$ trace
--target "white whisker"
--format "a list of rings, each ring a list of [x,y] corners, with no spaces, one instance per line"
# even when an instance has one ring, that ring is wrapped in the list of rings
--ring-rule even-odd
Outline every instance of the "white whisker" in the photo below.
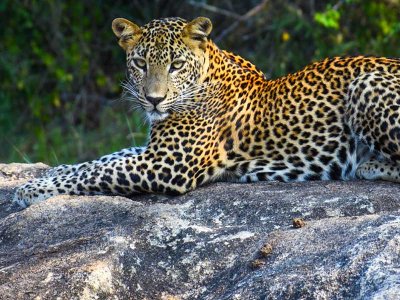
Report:
[[[214,83],[206,82],[201,84],[193,84],[189,86],[184,90],[177,94],[175,94],[162,103],[161,111],[168,112],[174,112],[179,114],[198,109],[202,104],[213,98],[218,97],[220,89],[223,85],[219,83]],[[140,92],[137,84],[131,80],[126,80],[121,83],[123,89],[123,93],[121,100],[129,101],[131,110],[150,110],[153,108]],[[153,118],[150,114],[145,114],[145,121],[149,121],[150,123]]]

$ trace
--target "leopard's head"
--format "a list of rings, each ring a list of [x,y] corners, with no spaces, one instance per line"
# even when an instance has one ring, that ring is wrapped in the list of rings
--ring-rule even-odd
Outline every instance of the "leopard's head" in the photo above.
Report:
[[[118,18],[113,21],[112,26],[113,31],[119,40],[119,45],[126,51],[127,57],[128,79],[124,85],[127,90],[135,99],[140,107],[145,110],[150,121],[159,121],[165,119],[171,112],[179,112],[192,107],[195,93],[202,89],[202,83],[206,75],[209,64],[207,50],[208,37],[213,26],[208,18],[199,17],[190,22],[180,18],[167,18],[154,20],[141,27],[123,18]]]

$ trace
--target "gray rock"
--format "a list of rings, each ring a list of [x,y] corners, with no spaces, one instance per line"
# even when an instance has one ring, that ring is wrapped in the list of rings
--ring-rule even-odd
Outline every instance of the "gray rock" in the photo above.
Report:
[[[84,197],[58,196],[22,210],[10,202],[15,187],[30,178],[42,174],[45,165],[0,165],[0,299],[400,299],[400,185],[386,182],[353,181],[349,182],[312,182],[287,184],[275,182],[254,184],[216,183],[179,197],[144,195],[132,198],[102,196]],[[292,218],[304,218],[305,226],[294,230]],[[266,243],[267,251],[260,251]]]

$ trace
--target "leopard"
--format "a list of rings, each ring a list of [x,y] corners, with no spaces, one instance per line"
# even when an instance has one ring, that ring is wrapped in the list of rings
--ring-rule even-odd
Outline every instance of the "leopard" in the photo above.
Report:
[[[42,177],[31,180],[16,190],[13,201],[23,208],[60,194],[75,195],[119,195],[129,197],[144,193],[180,195],[210,183],[219,181],[245,183],[264,181],[297,182],[317,180],[385,180],[400,183],[400,59],[368,56],[331,57],[308,65],[299,71],[271,80],[252,63],[241,57],[218,47],[210,37],[212,26],[211,20],[205,17],[198,17],[190,21],[177,17],[154,19],[143,27],[123,18],[113,20],[112,29],[121,47],[126,52],[127,80],[122,84],[127,97],[143,112],[150,124],[148,141],[144,147],[133,147],[81,164],[56,166]]]

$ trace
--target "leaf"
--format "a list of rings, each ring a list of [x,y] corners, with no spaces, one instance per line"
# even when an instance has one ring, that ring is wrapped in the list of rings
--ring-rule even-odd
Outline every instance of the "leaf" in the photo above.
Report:
[[[340,14],[339,11],[338,11],[334,9],[330,8],[324,12],[317,12],[314,16],[314,20],[318,23],[327,28],[339,29]]]

